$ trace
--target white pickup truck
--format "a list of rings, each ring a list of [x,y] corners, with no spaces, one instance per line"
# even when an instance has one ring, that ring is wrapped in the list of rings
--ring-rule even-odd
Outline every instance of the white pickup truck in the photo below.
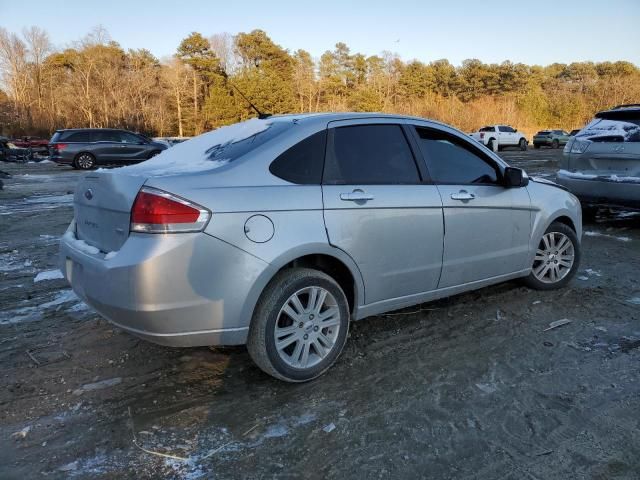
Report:
[[[525,136],[512,127],[504,125],[494,125],[490,126],[484,126],[478,130],[480,131],[470,134],[470,136],[490,149],[494,151],[498,151],[505,147],[511,146],[518,147],[522,150],[527,150],[528,141]]]

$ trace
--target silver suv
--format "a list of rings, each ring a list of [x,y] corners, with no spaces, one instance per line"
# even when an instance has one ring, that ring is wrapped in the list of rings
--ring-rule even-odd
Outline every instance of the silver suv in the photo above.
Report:
[[[207,133],[176,146],[139,165],[90,173],[79,184],[75,194],[75,217],[61,243],[62,270],[76,293],[115,325],[148,340],[170,346],[230,345],[246,344],[253,359],[267,373],[289,382],[307,381],[321,374],[336,360],[346,340],[351,321],[520,277],[534,288],[551,289],[565,285],[575,273],[580,259],[581,212],[578,200],[556,184],[530,178],[460,132],[440,123],[417,118],[374,114],[314,114],[255,119]]]
[[[640,209],[640,105],[621,105],[610,110],[599,112],[591,122],[569,140],[564,150],[564,157],[560,164],[560,169],[557,175],[557,182],[565,186],[581,200],[586,208],[602,205]]]

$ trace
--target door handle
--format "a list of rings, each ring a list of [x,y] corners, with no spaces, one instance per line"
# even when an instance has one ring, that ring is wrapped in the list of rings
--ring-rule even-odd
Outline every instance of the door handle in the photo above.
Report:
[[[460,192],[451,194],[451,199],[455,200],[466,201],[473,200],[476,196],[472,193],[470,193],[465,190],[461,190]]]
[[[362,201],[366,201],[373,200],[375,196],[365,193],[363,190],[357,189],[350,193],[340,193],[340,199],[344,201],[356,201],[354,202]]]

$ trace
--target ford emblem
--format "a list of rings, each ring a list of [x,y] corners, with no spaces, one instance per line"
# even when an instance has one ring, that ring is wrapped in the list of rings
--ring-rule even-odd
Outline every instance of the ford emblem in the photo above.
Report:
[[[93,193],[91,189],[87,189],[84,193],[84,195],[87,200],[91,200],[93,197]]]

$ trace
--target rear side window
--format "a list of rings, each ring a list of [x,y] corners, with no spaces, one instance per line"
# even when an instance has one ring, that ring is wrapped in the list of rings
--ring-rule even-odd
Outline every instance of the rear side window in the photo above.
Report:
[[[90,136],[88,131],[80,131],[78,132],[71,132],[66,136],[62,140],[69,142],[86,143],[90,142]]]
[[[329,184],[413,184],[420,183],[420,178],[412,153],[400,125],[386,124],[382,125],[363,125],[333,128],[328,132],[327,151],[323,182]]]
[[[416,128],[420,141],[420,147],[427,160],[429,174],[435,183],[460,185],[479,184],[498,184],[499,174],[496,166],[489,160],[484,158],[471,146],[454,136],[443,132],[428,129]]]
[[[495,132],[495,127],[491,126],[487,126],[480,128],[479,132]]]
[[[318,185],[321,181],[325,152],[326,138],[326,129],[306,138],[287,150],[275,159],[271,164],[269,168],[271,173],[276,176],[292,183],[301,184],[313,184]]]

